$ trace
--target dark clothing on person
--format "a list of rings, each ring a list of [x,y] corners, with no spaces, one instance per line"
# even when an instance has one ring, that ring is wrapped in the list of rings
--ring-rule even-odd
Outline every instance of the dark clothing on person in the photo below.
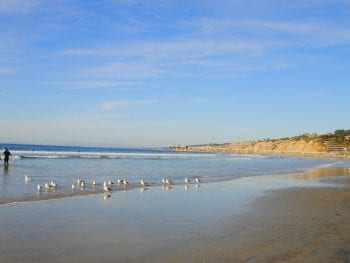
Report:
[[[5,149],[5,151],[3,153],[5,157],[4,159],[4,163],[5,165],[9,165],[9,157],[11,154],[9,150],[7,149]]]

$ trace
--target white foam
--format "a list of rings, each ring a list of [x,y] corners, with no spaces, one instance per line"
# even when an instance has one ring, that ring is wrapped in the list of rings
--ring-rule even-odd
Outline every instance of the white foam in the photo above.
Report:
[[[154,153],[122,152],[117,152],[113,153],[109,152],[85,152],[53,151],[35,151],[35,153],[32,151],[13,151],[13,155],[14,155],[16,159],[25,158],[35,158],[52,159],[75,158],[84,158],[97,159],[101,158],[116,159],[129,158],[152,159],[161,159],[184,158],[202,158],[215,157],[217,154],[189,153],[176,153],[178,152],[170,153]]]

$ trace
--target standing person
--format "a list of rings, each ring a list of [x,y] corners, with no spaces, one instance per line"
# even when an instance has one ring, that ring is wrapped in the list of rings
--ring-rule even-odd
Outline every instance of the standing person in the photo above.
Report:
[[[9,148],[5,148],[5,151],[3,153],[5,157],[4,159],[4,163],[5,165],[9,165],[9,157],[11,154],[11,152],[7,149]]]

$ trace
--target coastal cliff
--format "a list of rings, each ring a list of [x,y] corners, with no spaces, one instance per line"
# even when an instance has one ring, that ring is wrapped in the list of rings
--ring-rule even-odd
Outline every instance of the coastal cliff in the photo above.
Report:
[[[321,135],[317,134],[304,134],[299,136],[275,139],[267,139],[254,141],[217,144],[196,145],[174,146],[170,147],[171,150],[180,151],[211,152],[220,152],[254,154],[263,154],[286,155],[304,156],[325,157],[346,158],[350,158],[350,130],[338,130],[333,133],[325,134]]]

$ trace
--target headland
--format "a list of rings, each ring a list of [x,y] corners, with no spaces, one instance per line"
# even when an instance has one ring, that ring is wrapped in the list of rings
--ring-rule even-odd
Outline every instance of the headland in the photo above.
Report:
[[[279,155],[301,156],[310,157],[331,158],[350,159],[350,130],[336,130],[336,132],[324,134],[305,134],[292,137],[279,138],[275,139],[266,139],[242,142],[236,142],[216,144],[216,143],[197,145],[182,145],[170,146],[169,149],[175,151],[206,152],[219,152],[245,154],[256,154]]]

